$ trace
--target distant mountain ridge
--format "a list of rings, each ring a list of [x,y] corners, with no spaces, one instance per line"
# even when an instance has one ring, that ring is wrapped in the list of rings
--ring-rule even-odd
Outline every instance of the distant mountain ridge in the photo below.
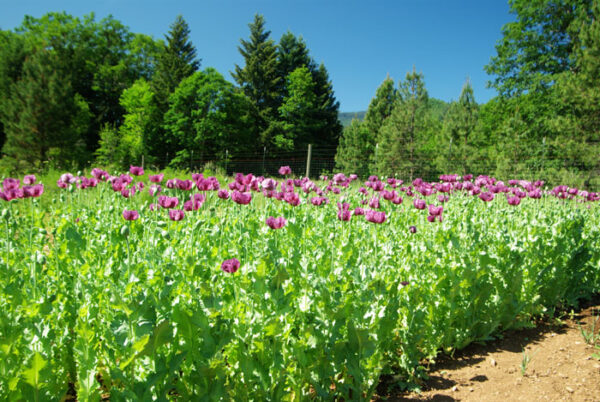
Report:
[[[432,114],[441,120],[443,119],[451,103],[435,98],[429,98],[429,106]],[[367,111],[358,111],[356,112],[339,112],[338,117],[343,127],[349,126],[353,118],[357,118],[361,121],[364,120],[365,115]]]

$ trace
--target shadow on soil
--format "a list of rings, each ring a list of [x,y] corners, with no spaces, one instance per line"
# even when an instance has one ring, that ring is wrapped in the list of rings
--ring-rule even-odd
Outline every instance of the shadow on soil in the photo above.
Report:
[[[493,353],[506,351],[520,354],[526,346],[538,344],[548,333],[564,334],[568,326],[557,319],[549,319],[534,322],[535,327],[506,331],[496,336],[496,340],[485,343],[474,343],[461,350],[455,351],[453,356],[442,354],[436,359],[436,363],[428,367],[430,372],[439,372],[445,370],[457,370],[469,366],[475,366],[484,362],[489,355]],[[456,401],[452,397],[440,394],[425,396],[413,393],[397,391],[397,387],[390,381],[391,377],[382,377],[377,393],[379,397],[375,400],[383,400],[392,402],[403,401]],[[444,391],[459,385],[455,380],[432,375],[420,385],[424,391]],[[594,294],[589,301],[582,301],[576,311],[570,310],[555,314],[558,318],[562,316],[563,320],[570,319],[577,322],[583,318],[581,312],[589,307],[600,305],[600,294]],[[485,382],[489,379],[484,375],[479,375],[471,378],[472,382]]]

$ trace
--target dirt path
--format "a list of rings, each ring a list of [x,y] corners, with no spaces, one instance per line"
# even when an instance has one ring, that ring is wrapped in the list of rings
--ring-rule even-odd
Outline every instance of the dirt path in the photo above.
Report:
[[[595,353],[600,354],[600,350],[586,343],[580,327],[591,333],[592,323],[596,321],[596,344],[600,345],[600,320],[595,321],[600,314],[600,300],[596,298],[593,305],[583,309],[571,317],[565,317],[562,324],[556,320],[550,323],[542,323],[535,328],[509,332],[504,335],[503,339],[484,345],[473,345],[455,354],[453,358],[443,358],[430,368],[430,379],[425,382],[422,393],[410,393],[389,391],[387,396],[380,399],[391,401],[497,401],[507,402],[514,401],[600,401],[600,360],[591,356]],[[524,353],[531,358],[522,375],[522,367],[524,361]]]

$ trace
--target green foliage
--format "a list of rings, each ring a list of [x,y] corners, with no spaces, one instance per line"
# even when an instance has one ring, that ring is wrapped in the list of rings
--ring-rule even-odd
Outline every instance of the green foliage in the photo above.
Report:
[[[279,110],[283,124],[284,132],[284,136],[280,136],[274,137],[279,149],[291,149],[295,148],[300,149],[305,148],[308,143],[312,143],[317,136],[317,132],[320,128],[321,122],[317,115],[317,100],[314,91],[315,84],[311,74],[307,67],[299,67],[288,75],[287,80],[287,90],[288,94]]]
[[[436,145],[435,136],[437,132],[436,121],[431,117],[428,107],[428,95],[423,80],[423,75],[414,71],[411,73],[407,73],[405,81],[399,83],[398,96],[390,116],[383,123],[378,133],[377,140],[378,145],[373,155],[374,166],[379,174],[390,175],[400,175],[411,180],[420,175],[427,175],[430,164],[422,156],[430,154]]]
[[[478,117],[478,106],[475,101],[472,87],[468,80],[463,87],[458,102],[452,102],[443,120],[442,133],[442,141],[438,158],[438,169],[443,172],[452,173],[457,173],[464,175],[473,171],[476,166],[475,160],[478,156],[481,142],[474,138],[477,133],[476,129]]]
[[[370,153],[366,151],[372,146],[370,134],[365,124],[357,119],[353,119],[349,126],[344,129],[337,151],[335,158],[336,162],[336,167],[343,172],[351,172],[363,177],[369,174]]]
[[[165,116],[165,128],[177,152],[177,156],[174,160],[174,164],[188,164],[194,155],[203,160],[205,156],[221,160],[225,158],[226,151],[232,156],[252,150],[252,140],[251,131],[247,129],[253,125],[253,109],[250,100],[230,83],[225,80],[222,75],[210,67],[202,72],[198,72],[183,80],[169,99],[170,108]]]
[[[69,74],[62,69],[55,54],[41,50],[27,58],[23,66],[21,78],[10,86],[10,97],[2,100],[3,119],[6,139],[2,152],[13,167],[19,169],[40,169],[42,161],[58,166],[64,166],[70,160],[81,161],[83,148],[82,136],[87,130],[90,118],[88,105],[71,87]]]
[[[258,133],[262,145],[278,147],[276,137],[278,130],[278,108],[279,97],[278,90],[280,83],[285,77],[280,77],[278,73],[277,48],[273,40],[269,39],[270,31],[265,31],[265,21],[263,16],[256,14],[253,23],[248,24],[250,31],[250,40],[241,39],[238,49],[246,64],[242,67],[236,65],[232,75],[244,93],[252,102],[256,111],[254,130]]]

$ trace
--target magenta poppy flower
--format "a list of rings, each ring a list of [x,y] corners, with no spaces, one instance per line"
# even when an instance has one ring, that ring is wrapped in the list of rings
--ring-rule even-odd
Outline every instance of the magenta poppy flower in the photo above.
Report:
[[[14,194],[14,190],[6,190],[8,191],[4,191],[0,192],[0,199],[1,199],[5,201],[10,201],[14,199],[15,198]]]
[[[149,205],[150,212],[151,211],[159,210],[160,209],[160,205],[155,203],[153,203]]]
[[[360,207],[356,207],[353,212],[354,215],[359,215],[357,216],[365,215],[365,213],[364,209]]]
[[[338,203],[338,211],[337,216],[339,220],[344,221],[349,221],[351,218],[351,213],[349,210],[350,205],[347,203]]]
[[[140,176],[144,175],[144,171],[143,167],[134,166],[130,166],[129,172],[133,175],[136,176]]]
[[[262,181],[261,186],[264,190],[271,191],[275,190],[277,188],[278,184],[278,182],[273,179],[269,178]]]
[[[266,224],[272,229],[279,229],[283,227],[287,224],[287,220],[283,217],[273,218],[275,217],[269,216],[266,220]]]
[[[148,190],[148,191],[151,196],[153,196],[158,194],[161,192],[162,188],[160,185],[156,184],[151,184]]]
[[[20,180],[19,179],[11,178],[7,178],[3,180],[3,188],[5,191],[19,188],[20,184]]]
[[[443,210],[443,206],[440,206],[438,207],[432,204],[428,206],[429,213],[430,215],[435,216],[439,216],[442,214]]]
[[[181,221],[184,217],[184,212],[183,210],[175,209],[170,209],[169,212],[169,218],[174,221]]]
[[[365,212],[365,217],[367,221],[380,224],[384,222],[385,222],[386,218],[385,212],[381,211],[369,210]]]
[[[155,183],[160,183],[163,181],[164,175],[163,173],[159,173],[161,174],[154,175],[150,175],[149,177],[149,181]]]
[[[509,196],[511,197],[507,197],[507,201],[509,205],[516,206],[520,204],[521,200],[521,198],[516,196]]]
[[[217,194],[220,199],[229,199],[230,196],[228,191],[225,189],[220,189]]]
[[[164,196],[158,196],[158,201],[159,205],[163,208],[168,208],[166,209],[175,208],[179,203],[179,201],[177,197],[171,197],[162,195]]]
[[[166,181],[166,187],[170,189],[175,189],[177,186],[177,179],[170,179]]]
[[[315,206],[320,206],[324,203],[327,203],[328,199],[325,197],[312,197],[311,200],[311,204]]]
[[[135,188],[127,189],[129,188],[125,188],[121,191],[121,195],[126,198],[130,198],[129,197],[134,195],[135,193]]]
[[[58,181],[57,179],[57,185],[59,188],[63,188],[63,189],[68,187],[68,183],[64,182],[63,181],[59,179]]]
[[[298,194],[293,192],[288,192],[290,193],[285,193],[284,197],[284,201],[293,206],[298,206],[300,203],[300,199]]]
[[[76,178],[71,174],[69,173],[65,173],[60,176],[60,180],[68,184],[73,184],[76,182]]]
[[[442,222],[442,215],[428,215],[427,218],[428,222],[434,223],[437,219],[440,222]]]
[[[177,188],[184,191],[188,191],[192,189],[194,184],[194,182],[188,179],[189,180],[182,180],[176,179],[177,181]]]
[[[466,174],[468,175],[464,175],[462,178],[463,181],[470,181],[473,177],[473,175],[471,174]]]
[[[528,196],[531,198],[536,199],[541,199],[542,195],[542,192],[538,189],[540,188],[536,188],[533,190],[528,192]]]
[[[229,273],[233,273],[237,272],[240,266],[240,262],[238,259],[234,258],[233,259],[229,259],[224,261],[221,265],[221,268],[224,272]]]
[[[233,191],[231,195],[231,199],[235,202],[242,205],[246,205],[249,204],[252,198],[252,194],[248,192],[244,193],[237,191]]]
[[[289,175],[292,173],[291,168],[288,166],[281,166],[278,171],[280,175],[284,176]]]
[[[416,226],[410,226],[409,228],[409,232],[413,234],[417,232],[417,230]]]
[[[382,191],[384,189],[385,185],[383,182],[379,181],[374,181],[376,182],[372,182],[372,187],[373,191],[378,192]]]
[[[486,202],[489,202],[493,200],[494,198],[494,194],[490,192],[485,192],[478,195],[480,199]]]
[[[354,181],[358,179],[358,175],[356,174],[350,174],[349,177],[350,181]]]
[[[113,191],[118,192],[122,192],[125,188],[127,184],[122,180],[120,178],[116,178],[112,183],[112,187]]]
[[[139,214],[137,210],[124,210],[123,213],[123,218],[126,220],[131,221],[136,220],[139,218]]]
[[[392,203],[396,205],[398,205],[402,203],[403,202],[403,198],[401,196],[397,195],[392,199]]]
[[[91,172],[92,176],[98,180],[105,180],[107,179],[109,175],[108,172],[105,171],[98,168],[93,168]]]
[[[369,202],[369,204],[368,204],[370,208],[376,209],[380,208],[380,202],[378,197],[373,197]]]
[[[25,177],[24,175],[23,183],[27,185],[33,185],[36,181],[36,176],[34,175],[26,175]]]
[[[418,199],[414,199],[413,204],[415,208],[419,210],[423,210],[425,209],[427,205],[425,201],[425,200],[416,198]]]

